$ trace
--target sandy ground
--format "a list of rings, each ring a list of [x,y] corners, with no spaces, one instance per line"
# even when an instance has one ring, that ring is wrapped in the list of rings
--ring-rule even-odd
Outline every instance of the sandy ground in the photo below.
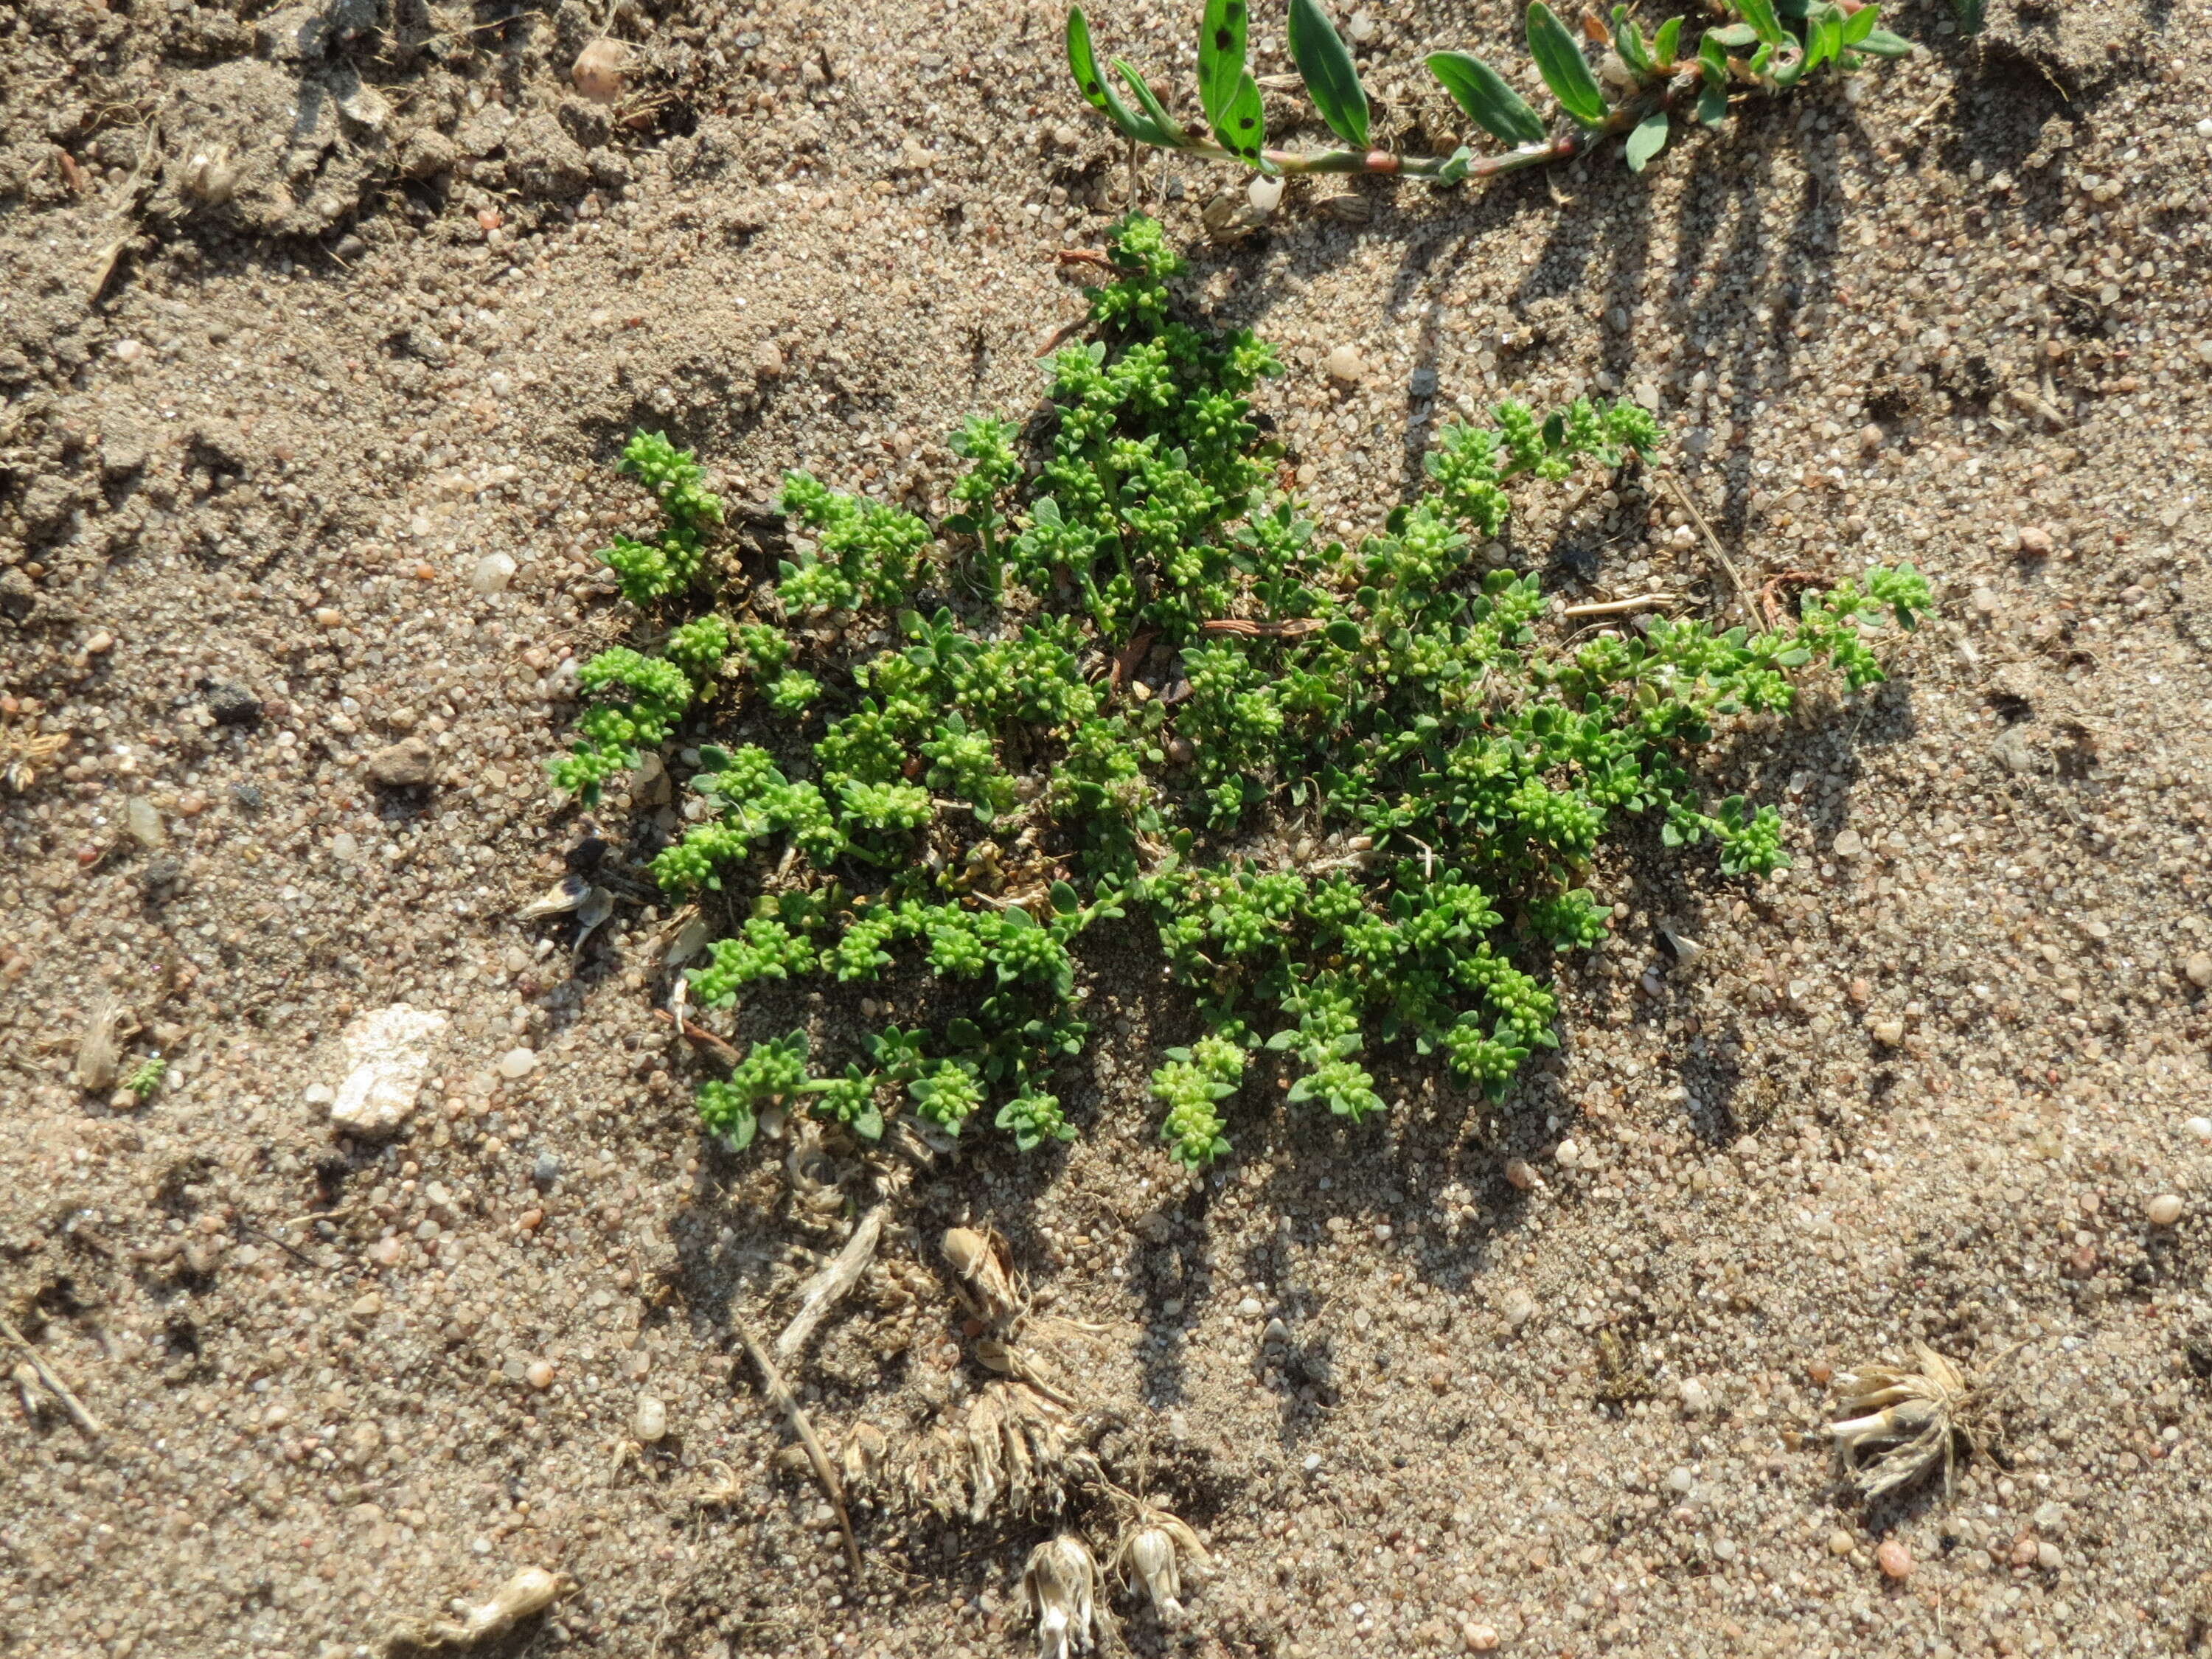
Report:
[[[485,1651],[682,1657],[1022,1652],[1019,1571],[1047,1517],[951,1524],[859,1504],[860,1578],[734,1342],[772,1331],[873,1195],[856,1164],[832,1214],[807,1206],[771,1145],[733,1158],[702,1140],[688,1101],[701,1067],[654,1017],[667,925],[629,860],[663,806],[651,781],[584,816],[544,787],[580,659],[630,627],[590,553],[642,505],[609,465],[639,422],[696,446],[733,504],[766,500],[781,468],[939,504],[959,416],[1033,405],[1038,345],[1082,307],[1053,250],[1097,246],[1126,175],[1060,69],[1050,8],[620,6],[613,30],[641,48],[627,124],[566,91],[596,11],[334,0],[321,10],[30,0],[0,15],[0,739],[37,775],[0,800],[0,1289],[9,1320],[102,1431],[89,1433],[26,1364],[0,1430],[0,1651],[339,1659],[538,1564],[571,1581],[552,1611]],[[1910,556],[1941,599],[1881,692],[1733,735],[1725,766],[1784,816],[1796,869],[1757,888],[1632,836],[1596,872],[1617,937],[1561,969],[1563,1052],[1495,1110],[1408,1066],[1387,1124],[1341,1132],[1255,1084],[1232,1112],[1237,1157],[1194,1182],[1161,1154],[1142,1080],[1185,1017],[1131,934],[1088,969],[1104,1036],[1072,1096],[1082,1139],[1047,1158],[986,1143],[896,1182],[881,1265],[791,1370],[824,1437],[915,1443],[983,1384],[935,1243],[948,1224],[995,1224],[1054,1314],[1081,1323],[1082,1437],[1119,1483],[1182,1515],[1214,1557],[1174,1632],[1116,1597],[1139,1654],[2147,1654],[2194,1651],[2212,1620],[2212,1089],[2208,1088],[2212,282],[2203,7],[1998,9],[1972,46],[1928,6],[1888,19],[1926,51],[1683,141],[1639,180],[1612,158],[1457,195],[1368,185],[1364,229],[1322,216],[1297,188],[1263,237],[1210,250],[1197,211],[1222,180],[1188,167],[1148,181],[1195,266],[1188,301],[1280,342],[1291,370],[1263,397],[1321,516],[1356,532],[1413,489],[1432,422],[1508,392],[1547,404],[1588,388],[1650,401],[1670,432],[1638,515],[1565,487],[1526,492],[1513,549],[1565,600],[1680,590],[1717,614],[1743,602],[1669,492],[1684,487],[1747,580]],[[1868,1505],[1831,1463],[1824,1379],[1923,1339],[1990,1383],[2002,1437],[1933,1487]],[[332,1126],[349,1022],[398,1002],[437,1015],[408,1125],[380,1142]],[[1450,44],[1514,63],[1506,10],[1375,3],[1364,73],[1415,124],[1419,54]],[[1194,13],[1109,3],[1100,39],[1182,80]],[[593,935],[514,913],[570,867],[607,878],[621,902]],[[126,1077],[158,1054],[169,1069],[143,1103],[72,1075],[106,1008]],[[1319,363],[1349,343],[1366,371],[1347,392]],[[632,1445],[641,1395],[664,1405],[665,1437]],[[1686,967],[1656,948],[1662,925],[1703,943]],[[1107,1510],[1065,1517],[1107,1548]]]

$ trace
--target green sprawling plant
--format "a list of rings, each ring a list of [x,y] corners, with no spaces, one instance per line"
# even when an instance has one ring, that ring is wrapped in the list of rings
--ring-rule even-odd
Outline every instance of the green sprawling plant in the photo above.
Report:
[[[1027,459],[1005,422],[971,421],[955,441],[969,465],[940,524],[788,474],[781,501],[798,535],[774,585],[751,589],[750,615],[700,614],[668,631],[657,653],[614,649],[586,665],[582,684],[611,696],[582,715],[583,744],[552,769],[563,786],[589,794],[696,713],[699,743],[683,834],[652,860],[670,896],[737,895],[743,921],[688,974],[692,1000],[710,1010],[802,981],[860,995],[887,979],[924,1023],[868,1032],[817,1068],[804,1034],[753,1043],[698,1102],[709,1127],[743,1146],[764,1105],[806,1109],[866,1139],[902,1109],[950,1135],[984,1112],[1025,1148],[1073,1135],[1050,1084],[1056,1063],[1086,1046],[1076,945],[1102,919],[1148,923],[1204,1034],[1153,1074],[1173,1155],[1201,1166],[1225,1151],[1224,1108],[1262,1048],[1296,1068],[1289,1096],[1358,1121],[1384,1106],[1361,1057],[1373,1043],[1434,1055],[1496,1097],[1532,1050],[1556,1045],[1543,960],[1601,939],[1610,912],[1583,884],[1601,836],[1626,817],[1655,818],[1668,846],[1712,842],[1729,875],[1762,875],[1784,864],[1775,809],[1701,797],[1690,760],[1728,715],[1789,708],[1794,675],[1826,664],[1856,690],[1883,677],[1863,635],[1889,619],[1910,626],[1929,597],[1909,565],[1808,598],[1794,626],[1759,634],[1654,617],[1643,633],[1547,639],[1539,579],[1474,556],[1505,527],[1513,483],[1631,464],[1659,434],[1641,408],[1580,401],[1545,418],[1506,402],[1488,427],[1446,426],[1428,458],[1429,491],[1354,544],[1326,538],[1278,489],[1247,397],[1277,362],[1249,331],[1211,331],[1172,315],[1170,283],[1183,268],[1153,221],[1136,217],[1111,239],[1113,279],[1091,295],[1097,339],[1061,349]],[[621,541],[606,556],[665,624],[725,591],[706,557],[641,559]],[[659,493],[674,547],[716,515],[694,464],[649,434],[632,441],[623,464]],[[963,594],[959,608],[904,608],[924,582]],[[681,563],[681,589],[652,590]]]
[[[1584,31],[1599,54],[1595,73],[1576,37],[1543,0],[1528,4],[1525,27],[1531,56],[1567,124],[1558,131],[1482,59],[1457,51],[1431,53],[1425,64],[1447,94],[1474,123],[1508,150],[1479,156],[1464,145],[1448,156],[1411,156],[1371,147],[1370,106],[1351,54],[1316,0],[1289,0],[1287,46],[1316,113],[1346,148],[1297,152],[1267,149],[1260,87],[1246,64],[1246,0],[1206,0],[1198,43],[1198,91],[1206,127],[1189,128],[1170,113],[1141,73],[1121,58],[1110,65],[1131,96],[1127,101],[1099,69],[1085,13],[1072,7],[1066,26],[1067,60],[1083,96],[1134,144],[1245,165],[1262,173],[1393,173],[1447,185],[1574,157],[1608,136],[1626,133],[1626,164],[1638,172],[1667,143],[1673,112],[1693,106],[1697,120],[1717,126],[1738,93],[1784,91],[1826,64],[1849,73],[1869,56],[1896,58],[1911,52],[1911,43],[1876,26],[1877,6],[1852,0],[1726,0],[1727,23],[1685,43],[1680,16],[1666,19],[1647,40],[1626,5],[1614,5],[1610,27],[1587,13]]]

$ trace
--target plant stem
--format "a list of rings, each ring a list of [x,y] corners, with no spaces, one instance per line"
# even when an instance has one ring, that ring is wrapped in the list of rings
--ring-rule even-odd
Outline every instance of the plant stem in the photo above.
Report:
[[[1608,137],[1626,132],[1654,110],[1669,110],[1698,83],[1694,72],[1682,72],[1615,106],[1601,124],[1592,128],[1578,126],[1547,143],[1469,159],[1464,176],[1470,179],[1498,176],[1575,158]],[[1390,151],[1335,149],[1308,152],[1267,149],[1261,152],[1265,161],[1285,174],[1353,174],[1435,179],[1449,165],[1450,157],[1403,155]],[[1181,150],[1199,159],[1247,164],[1243,158],[1209,139],[1193,137]]]

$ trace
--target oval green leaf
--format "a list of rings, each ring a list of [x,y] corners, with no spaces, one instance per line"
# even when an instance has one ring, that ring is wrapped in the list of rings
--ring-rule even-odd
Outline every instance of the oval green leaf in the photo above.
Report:
[[[1439,51],[1426,58],[1427,67],[1462,110],[1487,133],[1502,143],[1516,147],[1542,144],[1547,136],[1544,123],[1529,105],[1484,61],[1469,54]]]
[[[1214,131],[1223,146],[1253,165],[1259,165],[1265,140],[1264,112],[1260,91],[1253,77],[1248,73],[1241,75],[1237,90],[1220,116],[1213,118]]]
[[[1669,119],[1664,111],[1656,111],[1644,117],[1629,134],[1626,146],[1626,162],[1631,171],[1640,173],[1650,158],[1662,149],[1668,137]]]
[[[1248,13],[1245,0],[1207,0],[1202,18],[1198,52],[1199,90],[1207,122],[1219,131],[1225,114],[1237,99],[1245,72]]]
[[[1682,23],[1681,16],[1676,15],[1665,20],[1657,32],[1652,47],[1652,55],[1657,66],[1663,68],[1671,67],[1675,61]]]
[[[1364,151],[1369,142],[1369,106],[1349,52],[1315,0],[1289,0],[1288,46],[1316,108],[1329,128],[1346,143]]]
[[[1888,31],[1875,27],[1856,43],[1856,50],[1872,55],[1887,58],[1900,58],[1910,55],[1913,48],[1911,42]]]
[[[1570,116],[1587,126],[1601,125],[1607,116],[1606,102],[1572,35],[1543,0],[1533,0],[1527,11],[1527,40],[1544,82]]]

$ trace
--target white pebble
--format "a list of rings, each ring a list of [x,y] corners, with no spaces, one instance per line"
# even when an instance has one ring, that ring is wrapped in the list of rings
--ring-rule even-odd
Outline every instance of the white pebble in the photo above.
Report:
[[[1237,1311],[1240,1316],[1249,1318],[1258,1316],[1263,1310],[1263,1304],[1255,1297],[1247,1296],[1237,1304]]]
[[[2188,1133],[2199,1141],[2212,1145],[2212,1117],[2197,1115],[2185,1119],[2185,1127]]]
[[[509,1079],[518,1079],[528,1074],[537,1065],[537,1055],[527,1048],[516,1048],[503,1054],[496,1063],[496,1069],[501,1077]]]
[[[1250,206],[1260,214],[1272,214],[1279,204],[1284,188],[1284,179],[1279,176],[1275,178],[1255,177],[1248,186],[1247,195]]]
[[[477,562],[471,573],[469,585],[474,592],[485,596],[503,592],[517,571],[516,561],[504,552],[494,552],[487,555]]]
[[[2196,128],[2198,137],[2212,141],[2212,117],[2198,119]]]
[[[637,1401],[633,1420],[633,1436],[641,1444],[656,1444],[665,1437],[667,1431],[666,1408],[663,1401],[649,1395],[641,1395]]]
[[[2154,1198],[2147,1206],[2148,1218],[2154,1226],[2170,1227],[2179,1222],[2184,1212],[2184,1201],[2179,1194],[2165,1194]]]
[[[1328,355],[1325,363],[1326,373],[1333,379],[1348,385],[1357,383],[1364,374],[1364,363],[1357,348],[1350,344],[1341,344],[1332,349]]]
[[[1667,1484],[1671,1490],[1679,1494],[1686,1494],[1692,1490],[1694,1484],[1693,1472],[1686,1466],[1677,1466],[1669,1474]]]
[[[1711,1410],[1713,1403],[1711,1392],[1702,1382],[1692,1377],[1680,1384],[1679,1394],[1680,1402],[1685,1413],[1692,1416],[1702,1415]]]
[[[1556,1147],[1555,1159],[1563,1168],[1573,1168],[1580,1158],[1581,1150],[1575,1140],[1571,1138],[1562,1139]]]

